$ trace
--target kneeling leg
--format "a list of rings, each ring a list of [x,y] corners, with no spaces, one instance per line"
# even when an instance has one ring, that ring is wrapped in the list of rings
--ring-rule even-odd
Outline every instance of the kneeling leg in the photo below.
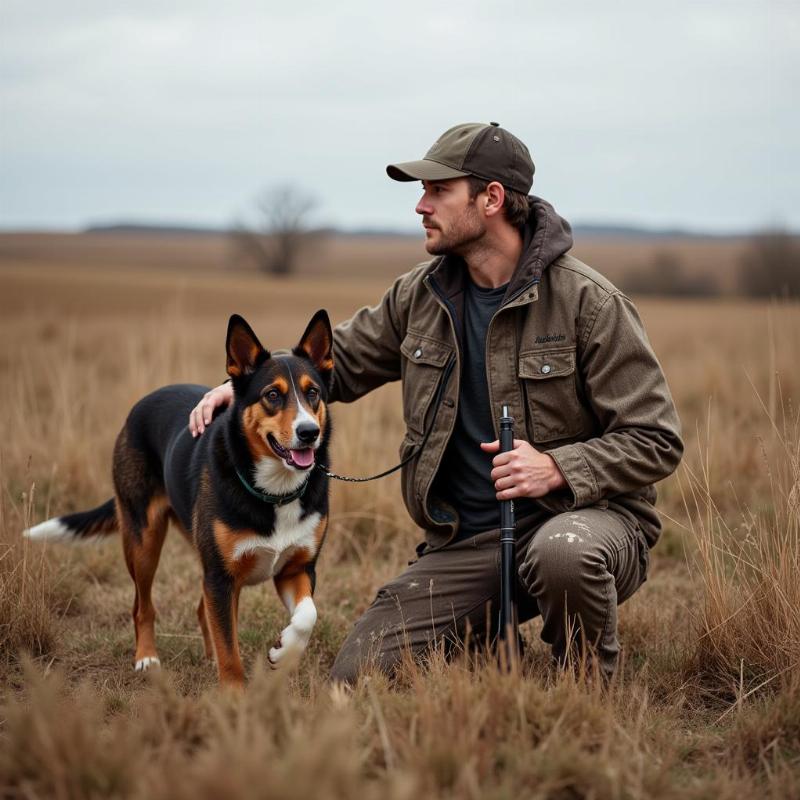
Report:
[[[551,645],[554,657],[563,665],[570,653],[584,642],[595,648],[601,669],[609,677],[615,670],[620,649],[617,634],[617,607],[635,591],[646,578],[646,558],[642,550],[647,546],[635,527],[627,518],[613,511],[590,508],[555,516],[540,527],[525,550],[519,569],[519,576],[524,587],[535,599],[543,619],[542,639]]]

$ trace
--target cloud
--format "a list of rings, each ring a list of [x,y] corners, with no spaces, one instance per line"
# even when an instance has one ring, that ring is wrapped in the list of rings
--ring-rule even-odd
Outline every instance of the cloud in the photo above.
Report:
[[[241,2],[218,4],[140,2],[126,9],[112,4],[6,3],[0,53],[1,163],[0,224],[80,225],[86,220],[127,215],[224,223],[245,206],[263,184],[293,179],[318,194],[329,221],[347,225],[412,225],[414,187],[401,188],[385,179],[382,168],[388,161],[419,157],[441,131],[458,121],[497,119],[528,142],[537,163],[536,190],[556,200],[567,216],[723,227],[760,224],[778,218],[800,225],[796,141],[800,132],[790,82],[797,73],[798,12],[789,3],[717,2],[698,4],[683,0],[668,7],[637,3],[424,3],[414,0],[395,7],[361,1],[333,4],[313,1],[300,5]]]

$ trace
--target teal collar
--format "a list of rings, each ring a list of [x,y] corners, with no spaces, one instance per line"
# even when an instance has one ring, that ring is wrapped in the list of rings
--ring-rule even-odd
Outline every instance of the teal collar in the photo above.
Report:
[[[292,493],[281,495],[276,495],[265,492],[250,485],[250,484],[237,468],[236,473],[241,483],[248,492],[257,498],[263,501],[274,505],[281,506],[293,501],[304,494],[307,488],[309,482],[310,472],[301,486]]]

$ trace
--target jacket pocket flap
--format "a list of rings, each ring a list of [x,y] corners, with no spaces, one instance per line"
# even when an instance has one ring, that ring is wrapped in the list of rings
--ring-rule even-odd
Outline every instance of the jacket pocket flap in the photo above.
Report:
[[[451,346],[410,330],[403,340],[400,347],[402,354],[412,362],[439,367],[444,367],[453,350]]]
[[[545,379],[569,375],[575,372],[575,349],[570,350],[531,352],[521,352],[519,359],[519,377],[530,379]]]

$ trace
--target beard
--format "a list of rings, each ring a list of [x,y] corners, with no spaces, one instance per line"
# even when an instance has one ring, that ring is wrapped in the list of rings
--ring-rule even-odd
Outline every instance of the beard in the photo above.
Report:
[[[471,202],[464,210],[462,214],[451,223],[447,230],[437,227],[438,237],[434,240],[426,241],[425,247],[429,254],[434,255],[454,254],[463,256],[475,242],[479,241],[486,234],[486,228],[479,215],[475,205]]]

